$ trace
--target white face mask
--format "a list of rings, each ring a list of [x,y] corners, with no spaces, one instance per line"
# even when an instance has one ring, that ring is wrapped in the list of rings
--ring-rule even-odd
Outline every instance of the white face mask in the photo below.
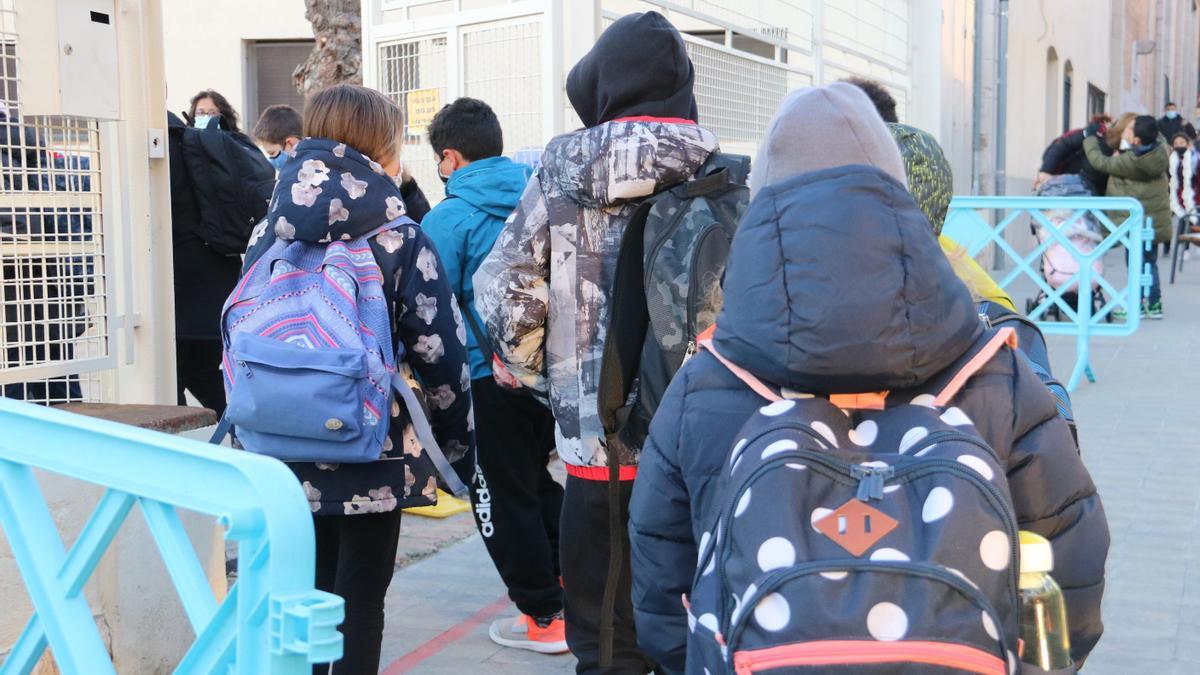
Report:
[[[206,129],[214,117],[210,115],[197,115],[194,119],[194,124],[195,128],[202,129]]]
[[[1123,138],[1120,143],[1119,149],[1123,151],[1129,150],[1133,147],[1131,143],[1127,140]]]

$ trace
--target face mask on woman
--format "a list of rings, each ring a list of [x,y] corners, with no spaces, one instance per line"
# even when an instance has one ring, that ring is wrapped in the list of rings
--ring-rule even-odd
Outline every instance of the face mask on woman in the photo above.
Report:
[[[200,129],[206,129],[214,118],[215,117],[211,115],[197,114],[194,119],[194,127]]]
[[[1123,138],[1120,142],[1119,149],[1122,151],[1126,151],[1132,149],[1132,144],[1127,140]]]

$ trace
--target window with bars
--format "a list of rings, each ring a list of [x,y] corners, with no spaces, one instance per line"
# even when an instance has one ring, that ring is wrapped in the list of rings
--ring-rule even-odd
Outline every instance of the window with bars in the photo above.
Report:
[[[441,183],[438,177],[433,151],[428,144],[423,121],[411,119],[408,113],[410,96],[435,97],[441,102],[436,106],[446,103],[447,67],[447,38],[444,34],[385,44],[379,46],[379,90],[398,104],[406,113],[406,128],[401,159],[432,203],[444,197]]]
[[[17,51],[14,0],[0,0],[0,315],[4,324],[0,334],[0,391],[4,396],[49,404],[92,399],[99,397],[99,369],[110,366],[105,235],[102,220],[99,123],[93,119],[22,115],[20,98],[21,58]]]
[[[489,27],[463,32],[464,95],[486,101],[498,115],[504,134],[504,152],[510,155],[520,151],[541,148],[544,142],[542,111],[542,23],[538,21]]]
[[[789,72],[787,68],[736,55],[725,50],[688,40],[687,48],[696,70],[695,94],[702,124],[724,141],[739,141],[755,143],[764,136],[769,121],[789,89]]]

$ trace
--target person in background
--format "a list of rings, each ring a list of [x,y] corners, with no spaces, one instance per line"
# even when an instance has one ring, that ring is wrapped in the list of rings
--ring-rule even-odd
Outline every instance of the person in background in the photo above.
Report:
[[[200,91],[191,98],[188,111],[184,115],[188,125],[195,128],[206,129],[213,125],[226,131],[240,133],[239,123],[240,117],[230,102],[221,94],[214,90],[209,89]]]
[[[1172,214],[1176,220],[1175,225],[1183,232],[1188,225],[1187,217],[1200,206],[1200,179],[1197,170],[1200,157],[1190,138],[1183,132],[1179,132],[1171,139],[1173,151],[1170,156],[1169,172],[1170,194]],[[1185,255],[1189,252],[1185,250]]]
[[[1094,196],[1104,196],[1107,188],[1107,175],[1097,170],[1088,163],[1082,147],[1084,136],[1083,129],[1073,129],[1056,138],[1043,152],[1042,161],[1032,187],[1036,192],[1047,180],[1056,175],[1073,174],[1078,175]],[[1103,128],[1112,123],[1112,118],[1104,113],[1092,117],[1089,123]],[[1099,135],[1100,149],[1107,156],[1111,156],[1117,143],[1110,145],[1103,135]],[[1125,120],[1125,124],[1131,123],[1132,117]]]
[[[1196,131],[1192,124],[1182,117],[1178,112],[1177,105],[1173,102],[1168,102],[1165,107],[1163,116],[1157,120],[1157,125],[1159,133],[1166,139],[1173,139],[1175,135],[1182,132],[1186,135],[1189,140],[1194,140],[1196,137]]]
[[[300,113],[289,105],[272,105],[264,111],[256,123],[251,136],[278,171],[289,158],[295,154],[295,148],[302,138],[302,119]]]
[[[471,493],[478,530],[520,616],[495,620],[488,634],[498,644],[544,653],[567,652],[558,560],[559,520],[563,491],[546,468],[554,447],[554,420],[548,408],[532,396],[501,387],[493,377],[492,351],[475,310],[474,274],[492,249],[496,239],[523,194],[532,170],[503,156],[503,136],[498,117],[484,101],[462,97],[438,111],[428,127],[428,137],[436,157],[438,174],[446,183],[446,198],[427,214],[421,226],[436,246],[468,325],[471,387],[475,408],[477,459]]]
[[[899,123],[896,118],[896,101],[881,84],[864,78],[854,77],[841,80],[860,89],[868,96],[879,115],[885,122],[901,153],[904,163],[910,192],[929,221],[942,249],[957,274],[978,299],[992,301],[1015,311],[1013,301],[966,251],[954,241],[941,233],[953,193],[953,178],[952,169],[939,143],[931,134],[915,127]]]
[[[168,149],[171,195],[176,335],[177,403],[187,405],[186,392],[190,392],[201,405],[221,415],[227,406],[220,368],[221,359],[220,314],[225,300],[237,285],[242,259],[233,251],[244,248],[250,225],[239,231],[239,249],[217,250],[205,237],[204,214],[217,212],[222,208],[215,184],[218,177],[236,177],[239,147],[261,159],[261,150],[238,128],[239,114],[224,96],[213,90],[202,90],[193,96],[182,120],[173,113],[168,113]],[[220,130],[236,143],[228,152],[215,156],[185,148],[185,138],[211,130]],[[271,189],[269,168],[263,166],[264,183],[260,209],[255,215],[260,218],[266,209],[265,199]]]
[[[734,238],[724,281],[725,301],[716,322],[714,347],[725,358],[769,384],[816,395],[911,389],[933,378],[967,354],[984,331],[968,290],[958,281],[930,233],[928,221],[906,189],[904,164],[895,144],[864,93],[844,82],[788,94],[769,125],[750,178],[751,202]],[[729,465],[739,429],[766,401],[707,350],[700,350],[679,370],[653,420],[630,507],[634,589],[640,644],[669,672],[682,672],[690,632],[682,595],[690,591],[703,532],[714,523],[718,480]],[[1072,656],[1081,663],[1103,633],[1100,609],[1109,534],[1100,497],[1049,392],[1017,352],[1006,347],[966,383],[950,403],[970,418],[1005,466],[1019,526],[1049,537],[1054,548],[1055,578],[1064,590],[1070,621]]]
[[[556,423],[557,449],[567,468],[560,540],[567,642],[578,661],[578,673],[645,673],[654,666],[638,649],[631,602],[626,515],[640,450],[606,437],[598,407],[600,372],[611,308],[610,293],[623,234],[641,199],[689,179],[719,147],[716,134],[696,124],[695,71],[679,31],[658,12],[628,14],[610,25],[567,77],[566,92],[585,128],[550,140],[541,166],[474,279],[476,305],[501,360],[524,385],[549,394]],[[610,469],[620,479],[610,484]]]
[[[1153,246],[1145,254],[1144,261],[1150,265],[1152,282],[1142,308],[1143,315],[1151,319],[1163,319],[1163,309],[1157,258],[1159,247],[1170,242],[1172,224],[1168,175],[1169,153],[1166,142],[1159,134],[1159,127],[1153,116],[1141,115],[1123,129],[1119,147],[1120,152],[1110,157],[1103,154],[1097,137],[1100,131],[1098,125],[1091,125],[1085,131],[1083,146],[1090,164],[1109,176],[1107,196],[1131,196],[1141,202],[1145,217],[1151,218],[1155,233]],[[1114,316],[1121,317],[1114,309]]]
[[[384,618],[384,598],[394,573],[402,508],[437,504],[436,471],[427,451],[418,443],[404,406],[396,402],[391,409],[392,423],[380,458],[374,462],[336,464],[288,462],[301,483],[313,514],[316,540],[316,588],[340,595],[345,601],[343,658],[332,666],[332,675],[361,675],[378,673]],[[401,109],[379,92],[354,85],[336,85],[311,95],[304,112],[304,139],[296,148],[296,156],[282,170],[268,217],[256,228],[245,260],[247,270],[279,239],[319,244],[361,237],[405,215],[405,205],[395,181],[400,172],[404,122]],[[382,288],[389,307],[394,348],[404,347],[396,372],[415,375],[426,393],[431,427],[448,460],[472,465],[474,452],[465,329],[446,272],[431,241],[420,226],[406,225],[372,237],[369,244],[385,281]],[[329,666],[317,665],[313,673],[324,673]]]

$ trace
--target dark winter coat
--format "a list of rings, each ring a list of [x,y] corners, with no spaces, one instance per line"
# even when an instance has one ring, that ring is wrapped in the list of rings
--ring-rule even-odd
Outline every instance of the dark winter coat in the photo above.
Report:
[[[1145,217],[1152,219],[1156,243],[1161,244],[1171,241],[1171,223],[1170,190],[1168,176],[1170,150],[1162,137],[1150,145],[1132,149],[1113,156],[1105,156],[1101,150],[1098,139],[1090,137],[1082,143],[1088,160],[1092,166],[1108,175],[1107,196],[1114,197],[1126,196],[1135,198],[1142,204]]]
[[[176,335],[180,339],[220,339],[219,323],[222,305],[237,284],[242,263],[240,257],[223,255],[209,247],[200,236],[200,211],[203,207],[198,198],[193,178],[184,160],[182,136],[189,127],[173,113],[168,113],[168,152],[170,172]]]
[[[1083,149],[1084,134],[1082,128],[1069,131],[1056,139],[1044,150],[1040,172],[1052,175],[1075,174],[1081,177],[1096,196],[1105,196],[1108,178],[1107,174],[1095,168],[1088,162]],[[1100,151],[1106,156],[1112,156],[1113,150],[1101,137],[1097,137]]]
[[[966,288],[958,281],[932,235],[927,220],[901,184],[874,167],[851,165],[798,175],[764,189],[753,200],[734,239],[725,282],[725,305],[717,321],[715,344],[722,354],[760,378],[800,392],[847,393],[914,388],[948,367],[974,343],[982,329]],[[697,554],[697,542],[713,511],[714,488],[741,426],[764,401],[706,351],[691,359],[672,382],[652,424],[635,483],[630,511],[633,596],[640,645],[654,661],[673,671],[683,670],[689,632],[681,596],[689,591]],[[1100,603],[1109,538],[1106,521],[1096,489],[1048,390],[1020,357],[1006,347],[953,400],[1005,462],[1020,527],[1048,536],[1054,548],[1057,578],[1067,599],[1074,656],[1085,657],[1101,635]]]
[[[1175,135],[1182,132],[1190,139],[1196,139],[1196,131],[1191,123],[1184,119],[1182,115],[1178,115],[1173,119],[1164,115],[1157,120],[1158,127],[1161,134],[1169,141],[1173,139]]]
[[[415,375],[426,394],[433,431],[448,460],[459,463],[464,482],[473,469],[474,446],[469,373],[466,346],[466,329],[435,247],[418,225],[407,225],[380,235],[370,242],[385,279],[384,290],[393,320],[393,343],[406,353],[396,367],[403,373]],[[277,237],[320,243],[358,237],[407,213],[398,188],[379,165],[345,145],[324,139],[306,139],[297,146],[296,155],[283,166],[266,220],[255,229],[246,258],[247,268],[269,248]],[[436,469],[417,441],[403,404],[393,405],[389,440],[379,461],[357,464],[288,463],[302,483],[314,514],[331,515],[380,512],[436,503]]]

